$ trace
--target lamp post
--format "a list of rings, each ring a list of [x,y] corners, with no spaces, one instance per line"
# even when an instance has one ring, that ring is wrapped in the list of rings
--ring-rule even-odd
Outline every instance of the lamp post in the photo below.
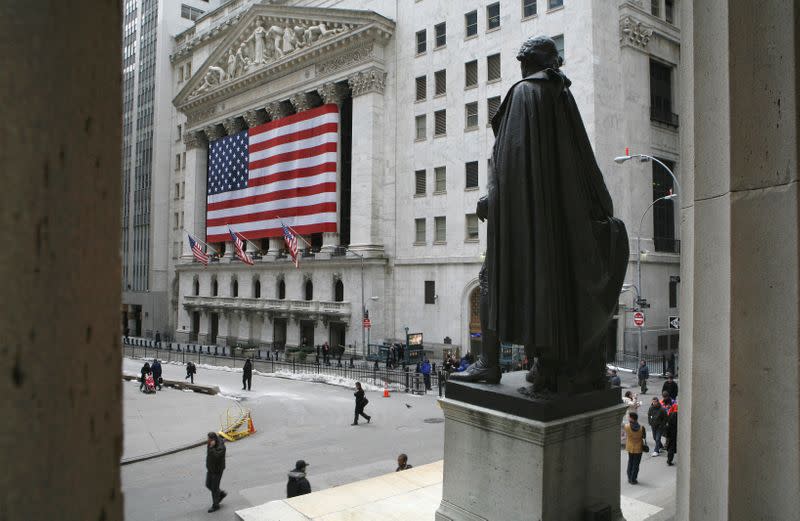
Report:
[[[679,196],[682,192],[678,180],[670,168],[666,166],[663,162],[652,156],[644,154],[634,154],[630,155],[627,155],[615,157],[614,160],[616,163],[621,164],[631,159],[638,158],[642,162],[647,162],[652,161],[658,164],[666,170],[673,180],[675,188],[675,194]]]
[[[346,247],[345,246],[345,250],[355,255],[360,258],[361,275],[361,296],[362,312],[361,316],[362,334],[362,347],[363,353],[366,359],[367,350],[366,339],[366,330],[364,326],[364,320],[366,316],[366,311],[364,295],[364,257],[360,254]]]
[[[641,238],[643,222],[648,211],[658,202],[664,200],[671,200],[676,198],[678,194],[669,194],[653,201],[644,211],[640,219],[640,222],[637,233],[637,282],[636,286],[637,290],[637,303],[640,307],[645,300],[641,294],[642,285],[641,284],[641,258],[642,254],[641,245]],[[642,355],[642,326],[639,326],[638,339],[638,356],[641,361]]]

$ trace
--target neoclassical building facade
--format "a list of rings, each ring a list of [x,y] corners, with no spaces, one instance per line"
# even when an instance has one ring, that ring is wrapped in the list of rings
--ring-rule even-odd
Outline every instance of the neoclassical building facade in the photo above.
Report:
[[[656,171],[612,162],[627,149],[665,159],[678,171],[677,97],[672,88],[679,52],[677,2],[659,2],[659,9],[636,2],[491,1],[437,2],[430,0],[255,1],[233,0],[201,16],[193,27],[177,35],[171,61],[174,72],[173,168],[171,172],[171,277],[169,325],[178,341],[275,346],[328,343],[362,347],[365,341],[401,340],[408,333],[422,333],[429,350],[476,348],[480,340],[477,312],[477,277],[486,243],[485,228],[475,217],[475,205],[486,187],[493,137],[489,123],[507,89],[520,77],[515,55],[522,40],[537,33],[551,35],[556,40],[618,213],[627,224],[634,247],[642,223],[642,292],[651,304],[644,336],[650,354],[677,348],[677,331],[669,331],[668,317],[678,315],[675,279],[680,280],[674,210],[660,207],[659,222],[648,207],[655,198]],[[245,246],[257,258],[251,267],[235,258],[231,242],[208,245],[222,255],[206,267],[192,259],[186,231],[205,241],[208,150],[212,141],[325,104],[337,104],[340,116],[337,174],[337,231],[306,236],[309,245],[297,269],[286,255],[283,237],[258,239]],[[609,335],[608,352],[633,346],[636,330],[628,310],[634,305],[632,293],[622,293],[619,314]],[[653,70],[665,77],[658,97],[653,94]],[[635,252],[627,281],[636,282]],[[371,328],[362,329],[363,309],[368,311]],[[670,103],[653,107],[666,96]]]

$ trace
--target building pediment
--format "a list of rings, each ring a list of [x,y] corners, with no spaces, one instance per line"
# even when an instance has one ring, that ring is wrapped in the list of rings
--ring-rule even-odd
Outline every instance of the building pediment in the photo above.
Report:
[[[238,19],[226,36],[172,101],[179,110],[189,112],[238,91],[255,87],[332,56],[360,50],[371,55],[373,46],[383,47],[393,34],[395,22],[371,11],[286,7],[266,5],[254,5]]]

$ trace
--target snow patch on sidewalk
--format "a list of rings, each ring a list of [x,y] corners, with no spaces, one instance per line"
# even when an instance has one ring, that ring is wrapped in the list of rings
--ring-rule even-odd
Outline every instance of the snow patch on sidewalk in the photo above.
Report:
[[[290,371],[280,370],[273,373],[258,373],[264,376],[274,377],[306,382],[317,383],[349,388],[354,388],[357,380],[334,375],[319,374],[313,373],[291,373]],[[381,385],[376,385],[365,381],[361,381],[364,391],[383,391],[384,387]],[[401,392],[404,390],[404,386],[392,382],[388,387],[390,391]]]

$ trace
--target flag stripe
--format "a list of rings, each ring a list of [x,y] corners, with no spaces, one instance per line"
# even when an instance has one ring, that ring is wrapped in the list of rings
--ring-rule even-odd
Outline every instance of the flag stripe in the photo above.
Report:
[[[242,243],[241,252],[246,256],[245,240],[285,235],[280,220],[284,219],[288,226],[297,226],[299,234],[337,231],[337,170],[339,139],[339,113],[337,105],[329,104],[258,126],[246,131],[212,141],[209,146],[207,212],[206,234],[209,242],[237,240]],[[225,235],[230,224],[233,228]]]

